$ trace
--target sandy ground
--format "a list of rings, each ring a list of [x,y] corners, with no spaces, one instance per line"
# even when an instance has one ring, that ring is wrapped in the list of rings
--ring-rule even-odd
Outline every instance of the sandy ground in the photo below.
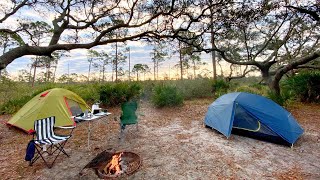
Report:
[[[61,154],[53,167],[49,170],[40,159],[31,167],[24,159],[26,146],[31,137],[13,128],[9,128],[2,124],[0,126],[0,153],[0,179],[99,179],[91,169],[81,169],[99,153],[104,150],[113,151],[131,151],[140,155],[142,159],[142,165],[138,171],[132,175],[122,179],[320,179],[320,105],[310,104],[298,104],[289,108],[305,130],[304,134],[292,148],[265,142],[241,136],[233,135],[228,139],[215,131],[203,127],[203,121],[208,105],[213,101],[208,99],[188,101],[181,107],[157,109],[144,101],[139,109],[140,119],[138,132],[135,126],[126,128],[124,139],[119,140],[119,123],[113,119],[119,117],[120,112],[118,108],[109,109],[113,114],[106,118],[91,122],[92,133],[89,148],[87,142],[87,132],[88,122],[79,123],[66,147],[66,151],[70,154],[69,158]],[[1,123],[6,122],[10,116],[0,116]],[[83,172],[81,177],[78,172]]]

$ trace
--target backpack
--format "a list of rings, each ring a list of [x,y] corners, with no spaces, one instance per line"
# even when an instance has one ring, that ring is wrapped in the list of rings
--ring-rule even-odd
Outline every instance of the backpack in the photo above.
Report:
[[[33,140],[29,141],[29,142],[27,146],[25,160],[27,161],[31,161],[33,159],[35,152],[35,144],[34,140]]]

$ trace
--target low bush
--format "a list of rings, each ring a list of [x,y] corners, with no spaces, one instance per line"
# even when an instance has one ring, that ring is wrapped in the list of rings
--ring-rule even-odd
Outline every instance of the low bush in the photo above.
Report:
[[[236,87],[234,91],[239,92],[246,92],[250,93],[257,94],[264,96],[268,94],[267,87],[262,85],[252,84],[254,85],[244,85]]]
[[[212,83],[213,81],[209,79],[196,79],[194,80],[187,80],[171,81],[170,84],[174,86],[175,85],[180,93],[182,94],[183,98],[183,99],[187,100],[191,99],[200,98],[210,97],[213,96],[212,89]]]
[[[64,86],[64,88],[76,93],[77,94],[87,102],[87,103],[92,104],[99,101],[100,99],[100,93],[99,95],[100,85],[97,83],[88,84],[78,84],[68,85]]]
[[[153,90],[152,99],[153,104],[157,107],[172,106],[178,106],[183,104],[183,97],[182,95],[175,86],[170,85],[160,84],[161,85],[156,85]]]
[[[159,84],[159,82],[150,80],[146,80],[148,81],[143,81],[142,86],[143,86],[142,91],[141,97],[145,100],[150,100],[152,95],[152,92],[156,84]]]
[[[214,92],[215,96],[218,97],[222,95],[227,93],[229,88],[230,88],[230,83],[225,81],[222,79],[218,79],[214,81],[213,80],[212,87],[212,92]]]
[[[113,106],[118,105],[130,99],[139,97],[141,93],[141,85],[135,82],[131,83],[121,82],[123,83],[109,84],[101,85],[99,93],[100,95],[100,101],[105,105],[109,106]]]
[[[320,102],[320,71],[305,71],[298,74],[283,81],[282,86],[282,91],[285,92],[291,96],[291,98],[297,99],[301,101],[314,102]]]
[[[249,84],[249,87],[255,88],[257,90],[262,91],[260,92],[265,92],[267,88],[267,86],[259,83],[251,83],[253,84]],[[262,94],[264,93],[260,93]]]
[[[10,100],[3,104],[1,108],[1,114],[12,114],[16,112],[30,100],[32,99],[32,96],[22,96],[22,97],[15,99]]]
[[[286,100],[285,96],[279,95],[278,94],[274,92],[269,90],[267,94],[268,99],[269,98],[281,106],[285,105],[287,98]]]
[[[16,112],[30,100],[35,96],[45,90],[50,89],[51,85],[53,84],[48,84],[44,86],[34,87],[35,88],[30,87],[30,84],[21,82],[15,82],[8,79],[3,79],[1,80],[0,93],[0,114],[11,114]]]

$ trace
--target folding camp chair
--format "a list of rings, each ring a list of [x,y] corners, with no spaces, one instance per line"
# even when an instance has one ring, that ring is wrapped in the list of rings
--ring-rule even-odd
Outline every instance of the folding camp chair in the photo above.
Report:
[[[136,128],[138,132],[138,118],[136,114],[136,111],[138,107],[138,105],[136,101],[130,101],[126,102],[121,105],[122,113],[120,117],[120,136],[119,138],[121,139],[123,135],[123,133],[127,125],[134,125],[135,123],[136,127]]]
[[[69,135],[65,136],[58,135],[54,134],[55,115],[50,117],[39,120],[36,120],[34,124],[34,128],[35,132],[33,135],[33,139],[35,143],[35,148],[36,150],[35,155],[31,161],[30,162],[30,166],[40,158],[44,161],[47,167],[50,168],[52,167],[55,161],[61,152],[67,156],[69,157],[69,156],[64,149],[64,147],[66,143],[69,139],[75,127],[76,126],[64,127],[60,126],[56,128],[68,129],[72,129]],[[44,154],[48,154],[49,156],[53,155],[56,151],[58,151],[54,158],[53,162],[50,165],[47,161],[44,155]]]

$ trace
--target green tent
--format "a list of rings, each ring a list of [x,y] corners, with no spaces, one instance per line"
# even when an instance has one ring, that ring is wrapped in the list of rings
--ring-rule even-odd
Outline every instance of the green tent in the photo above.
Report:
[[[86,109],[90,109],[83,99],[75,93],[65,89],[59,88],[53,88],[55,89],[50,89],[39,94],[33,98],[20,109],[7,123],[7,125],[17,127],[31,134],[34,130],[34,121],[37,120],[52,116],[55,116],[56,119],[55,126],[69,126],[75,124],[74,119],[70,116],[75,116],[85,111]]]

